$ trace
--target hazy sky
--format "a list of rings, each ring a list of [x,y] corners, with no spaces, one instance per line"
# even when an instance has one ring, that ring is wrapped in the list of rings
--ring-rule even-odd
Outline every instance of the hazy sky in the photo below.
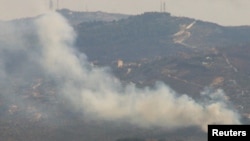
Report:
[[[166,10],[174,15],[179,16],[185,16],[214,22],[225,25],[250,25],[250,0],[59,0],[59,8],[67,8],[78,11],[100,11],[120,13],[133,14],[139,14],[148,11],[160,11],[160,5],[161,1],[166,3]],[[0,19],[5,20],[16,18],[31,16],[37,15],[48,11],[49,0],[0,0]],[[52,0],[55,2],[58,0]]]

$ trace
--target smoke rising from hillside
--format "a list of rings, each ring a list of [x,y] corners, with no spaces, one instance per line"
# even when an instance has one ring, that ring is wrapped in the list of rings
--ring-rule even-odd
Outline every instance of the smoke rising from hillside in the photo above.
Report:
[[[102,68],[91,66],[88,62],[86,56],[76,51],[73,46],[76,35],[65,19],[57,13],[51,12],[37,19],[35,23],[37,30],[39,44],[28,47],[24,45],[17,46],[23,48],[21,52],[28,56],[15,59],[16,63],[22,63],[23,59],[28,64],[24,64],[24,74],[20,74],[23,83],[30,77],[25,76],[36,72],[44,75],[56,82],[61,96],[65,98],[75,106],[71,111],[78,110],[82,111],[85,117],[111,121],[124,121],[142,127],[160,127],[172,129],[194,126],[199,127],[206,131],[207,124],[217,123],[218,124],[239,124],[240,122],[238,114],[229,108],[225,99],[223,98],[224,94],[221,89],[212,93],[204,92],[206,96],[211,96],[210,101],[204,102],[199,102],[186,95],[180,95],[166,85],[160,82],[156,84],[154,88],[138,88],[132,84],[128,84],[125,86],[116,78],[110,73],[109,68]],[[12,57],[0,57],[4,61],[1,65],[0,76],[8,77],[6,73],[10,72],[3,71],[6,66],[6,61]],[[8,52],[15,53],[15,56],[21,56],[18,51],[7,48],[3,48]],[[21,66],[15,65],[15,70],[20,70]]]
[[[208,123],[239,123],[238,115],[231,110],[229,110],[223,100],[208,104],[202,104],[198,103],[194,100],[186,95],[178,95],[166,85],[161,83],[157,84],[153,89],[148,88],[140,89],[131,84],[123,87],[121,83],[106,70],[102,68],[96,68],[89,65],[84,56],[82,60],[76,56],[72,47],[75,35],[72,29],[61,16],[55,13],[51,13],[38,20],[38,26],[41,39],[43,46],[43,56],[42,63],[45,69],[50,73],[64,80],[61,84],[63,88],[62,91],[66,97],[69,97],[78,107],[80,105],[83,111],[96,117],[108,120],[126,120],[134,124],[142,126],[160,126],[172,128],[186,126],[198,126],[205,128]],[[212,95],[221,95],[223,91],[219,91]],[[80,100],[79,97],[74,98],[74,96],[80,94]]]

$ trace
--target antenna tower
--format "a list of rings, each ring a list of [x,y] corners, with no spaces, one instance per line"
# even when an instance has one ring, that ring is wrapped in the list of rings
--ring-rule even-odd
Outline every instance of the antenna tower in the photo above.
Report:
[[[49,9],[52,10],[53,10],[54,5],[53,7],[53,1],[51,0],[49,2]]]
[[[59,0],[57,0],[57,10],[59,10]]]
[[[163,2],[163,12],[166,12],[166,4],[167,3]]]
[[[162,12],[162,0],[160,3],[160,12]]]

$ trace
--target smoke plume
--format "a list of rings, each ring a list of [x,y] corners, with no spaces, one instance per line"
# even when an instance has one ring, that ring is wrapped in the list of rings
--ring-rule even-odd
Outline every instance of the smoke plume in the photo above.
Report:
[[[208,124],[240,124],[239,116],[235,111],[229,108],[227,100],[224,98],[225,94],[221,89],[213,92],[206,91],[202,94],[209,99],[204,102],[197,101],[187,95],[182,95],[178,94],[165,84],[160,82],[156,83],[154,87],[137,88],[134,84],[130,84],[124,85],[116,78],[112,74],[108,68],[103,68],[92,66],[88,61],[86,56],[78,52],[74,47],[74,40],[76,36],[73,29],[62,16],[55,12],[51,12],[38,18],[34,24],[38,37],[33,40],[37,40],[38,44],[27,46],[23,43],[13,45],[14,49],[1,47],[1,50],[5,50],[9,53],[14,55],[7,57],[1,57],[2,62],[0,64],[0,77],[11,79],[6,75],[15,76],[6,71],[7,59],[11,59],[15,56],[20,56],[16,59],[15,70],[24,70],[13,74],[18,74],[22,82],[30,81],[28,76],[35,72],[44,76],[54,81],[61,97],[64,97],[67,101],[73,105],[72,111],[81,111],[85,117],[111,121],[116,122],[122,121],[142,127],[160,127],[172,129],[187,127],[199,127],[205,131]],[[23,62],[23,65],[17,65]],[[0,83],[8,83],[3,81]],[[4,84],[10,89],[8,85]]]

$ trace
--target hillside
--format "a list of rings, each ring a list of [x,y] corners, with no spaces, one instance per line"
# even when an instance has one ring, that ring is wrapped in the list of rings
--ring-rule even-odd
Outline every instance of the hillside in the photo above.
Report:
[[[125,19],[129,17],[129,15],[120,14],[112,13],[107,13],[99,11],[97,12],[79,12],[73,11],[66,9],[61,9],[56,12],[58,12],[64,16],[72,25],[77,25],[83,22],[91,22],[104,21],[108,22],[122,20],[120,19]]]
[[[132,61],[145,58],[153,59],[152,58],[171,55],[175,55],[178,51],[203,50],[215,47],[215,48],[241,44],[245,44],[249,43],[248,38],[250,31],[250,27],[224,27],[216,24],[204,22],[198,20],[182,17],[174,17],[167,13],[145,13],[145,14],[134,16],[130,16],[129,18],[117,21],[109,22],[100,22],[82,23],[76,26],[75,29],[79,36],[76,43],[79,49],[87,54],[92,54],[88,57],[92,60],[105,60],[109,61],[117,59]]]
[[[183,17],[175,17],[168,13],[158,13],[152,12],[134,16],[96,12],[75,12],[64,9],[59,12],[68,19],[77,34],[74,50],[79,57],[81,52],[85,54],[93,70],[100,67],[107,66],[111,68],[104,68],[121,80],[121,86],[133,83],[139,88],[152,88],[157,81],[162,81],[179,94],[185,94],[195,100],[202,101],[201,91],[215,91],[222,88],[230,106],[238,111],[244,124],[250,124],[250,107],[249,103],[250,97],[250,65],[249,61],[250,43],[248,39],[250,35],[250,27],[246,26],[238,27],[227,27],[194,19]],[[53,79],[55,75],[47,75],[39,65],[39,53],[41,44],[39,41],[34,20],[40,17],[22,19],[6,22],[0,22],[0,54],[1,58],[0,65],[0,89],[0,138],[9,141],[45,141],[65,140],[80,141],[84,139],[92,141],[143,141],[147,140],[166,141],[186,140],[195,141],[206,141],[206,133],[195,127],[185,127],[171,131],[167,128],[154,127],[148,128],[142,128],[126,122],[115,122],[103,120],[87,119],[81,110],[75,107],[75,103],[70,103],[67,98],[63,97],[60,90],[64,88],[60,84],[66,82],[69,86],[72,82],[78,89],[86,86],[89,81],[94,84],[99,80],[89,80],[78,83],[73,83],[71,79],[66,79],[62,76]],[[59,54],[60,60],[65,60],[65,55]],[[93,91],[103,88],[101,84]],[[23,48],[15,50],[16,46]],[[76,94],[70,90],[70,95]],[[10,75],[4,78],[5,73]],[[11,26],[19,28],[10,29]],[[91,74],[86,72],[86,77]],[[14,34],[18,38],[12,38]],[[71,70],[70,66],[65,69]]]
[[[90,61],[97,65],[110,65],[117,77],[126,82],[132,82],[141,87],[147,86],[151,86],[157,81],[163,81],[179,93],[186,94],[199,98],[201,91],[208,88],[213,89],[222,88],[226,93],[230,100],[234,103],[236,107],[241,113],[248,124],[250,114],[248,100],[249,102],[250,88],[248,84],[250,81],[249,69],[250,70],[248,61],[250,58],[247,54],[250,52],[250,42],[248,38],[250,35],[250,26],[244,26],[234,27],[230,26],[228,27],[183,17],[176,17],[172,16],[168,13],[145,13],[141,15],[132,16],[126,19],[110,22],[100,22],[82,23],[76,26],[75,29],[79,35],[76,42],[77,48],[81,51],[87,54]]]

